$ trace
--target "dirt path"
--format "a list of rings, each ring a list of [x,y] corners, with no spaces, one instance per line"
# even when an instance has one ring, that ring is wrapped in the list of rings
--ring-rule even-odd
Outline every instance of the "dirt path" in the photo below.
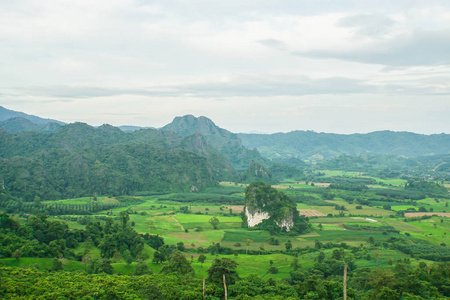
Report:
[[[175,217],[171,216],[180,227],[181,227],[182,231],[185,231],[184,227],[183,227]]]

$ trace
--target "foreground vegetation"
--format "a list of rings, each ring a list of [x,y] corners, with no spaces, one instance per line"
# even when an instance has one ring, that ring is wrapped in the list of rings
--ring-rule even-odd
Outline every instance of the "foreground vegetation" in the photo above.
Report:
[[[227,265],[219,268],[219,273],[230,272],[231,280],[227,286],[229,299],[338,299],[343,297],[343,276],[344,264],[348,265],[348,299],[444,299],[450,297],[450,249],[447,242],[450,231],[450,221],[445,216],[428,216],[406,217],[405,213],[417,211],[446,213],[448,196],[432,184],[420,184],[420,190],[403,186],[380,189],[376,184],[361,191],[354,191],[342,185],[325,187],[311,183],[287,181],[277,186],[296,203],[301,212],[316,212],[322,216],[309,216],[310,230],[299,236],[241,227],[245,185],[225,183],[220,187],[200,193],[178,193],[128,197],[128,205],[80,214],[75,213],[94,202],[112,203],[121,199],[104,197],[32,202],[31,210],[36,216],[19,212],[12,217],[5,213],[1,217],[1,260],[2,294],[6,298],[39,298],[108,299],[142,298],[147,299],[198,299],[202,297],[202,279],[206,279],[206,299],[224,298],[223,284],[210,273],[220,264]],[[67,215],[55,213],[52,217],[41,214],[54,204],[73,206],[74,213]],[[330,176],[321,170],[321,177],[332,181],[343,177],[343,173]],[[71,286],[66,285],[67,278],[71,278]]]

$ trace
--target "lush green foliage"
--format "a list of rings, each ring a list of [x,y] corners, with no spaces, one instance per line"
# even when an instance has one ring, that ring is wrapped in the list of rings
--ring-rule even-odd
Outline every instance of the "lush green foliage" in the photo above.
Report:
[[[264,221],[255,227],[275,232],[286,231],[286,228],[280,228],[277,223],[281,225],[284,220],[293,220],[292,228],[289,228],[291,234],[299,234],[308,230],[310,227],[307,220],[304,216],[299,216],[298,212],[296,208],[296,203],[283,192],[276,189],[262,182],[256,182],[249,185],[245,190],[245,204],[247,209],[251,212],[257,210],[268,213],[269,215],[269,219]]]
[[[320,155],[326,158],[336,157],[342,154],[352,155],[369,153],[376,154],[393,154],[407,156],[420,156],[436,154],[447,154],[450,147],[450,140],[447,134],[424,135],[407,132],[402,132],[382,131],[365,134],[357,134],[345,135],[341,134],[319,133],[311,131],[293,131],[288,133],[262,134],[239,134],[244,145],[250,149],[257,148],[262,155],[271,159],[280,158],[297,157],[301,159],[310,159]]]
[[[22,199],[26,202],[32,202],[36,197],[47,200],[83,196],[91,196],[95,194],[110,195],[121,195],[141,191],[156,191],[201,189],[210,186],[214,186],[218,177],[212,173],[211,168],[224,169],[219,165],[227,161],[223,158],[215,157],[206,150],[202,151],[195,149],[191,142],[172,134],[149,129],[133,133],[125,133],[118,129],[110,126],[102,126],[96,129],[84,124],[72,124],[60,128],[54,133],[46,134],[30,132],[14,135],[4,132],[0,132],[0,176],[4,182],[5,189],[12,195]]]

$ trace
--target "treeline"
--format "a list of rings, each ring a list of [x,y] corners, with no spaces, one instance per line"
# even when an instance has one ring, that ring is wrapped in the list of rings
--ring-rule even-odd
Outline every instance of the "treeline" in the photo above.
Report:
[[[14,201],[14,200],[5,201],[0,198],[0,207],[4,207],[7,213],[29,213],[38,214],[42,213],[50,215],[89,215],[99,211],[108,210],[119,207],[126,207],[130,205],[130,203],[124,202],[119,202],[105,203],[94,201],[87,203],[72,204],[60,203],[42,203],[36,196],[34,202],[24,202],[19,199]]]
[[[87,253],[74,253],[73,249],[77,247],[79,243],[85,242],[88,249],[94,246],[100,248],[100,254],[102,258],[109,259],[117,255],[124,257],[138,258],[143,248],[145,242],[144,237],[136,233],[129,223],[129,216],[127,212],[122,212],[115,221],[113,218],[106,218],[104,222],[92,220],[87,224],[85,230],[69,230],[68,226],[62,222],[49,220],[46,215],[30,216],[24,225],[20,224],[5,213],[1,214],[0,232],[1,242],[0,257],[18,257],[22,256],[29,257],[61,257],[73,259],[81,261]]]
[[[227,195],[225,194],[221,195],[209,193],[176,193],[178,194],[169,195],[164,197],[160,197],[159,200],[163,200],[174,201],[184,203],[204,202],[205,203],[230,204],[233,205],[242,205],[243,201],[243,195]]]

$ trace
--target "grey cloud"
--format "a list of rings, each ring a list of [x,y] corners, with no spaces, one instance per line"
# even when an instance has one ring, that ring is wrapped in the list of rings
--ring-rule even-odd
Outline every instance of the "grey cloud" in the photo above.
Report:
[[[383,15],[377,14],[378,15],[360,14],[341,19],[337,24],[338,26],[355,28],[357,35],[367,36],[374,37],[380,37],[385,35],[390,32],[392,27],[396,22],[389,18]]]
[[[266,39],[257,41],[259,43],[265,46],[273,48],[280,49],[280,50],[286,48],[286,44],[283,42],[279,40],[275,39]]]
[[[360,49],[351,51],[335,51],[331,49],[326,51],[296,52],[291,53],[295,55],[317,58],[332,58],[358,62],[391,66],[412,66],[435,65],[446,65],[450,64],[450,30],[443,30],[439,31],[415,31],[409,36],[381,41],[378,46],[373,46],[369,49]]]
[[[36,88],[22,89],[23,92],[33,96],[50,97],[77,99],[130,95],[173,97],[195,97],[208,98],[213,97],[223,99],[224,97],[247,96],[249,97],[254,96],[262,97],[271,96],[295,96],[321,94],[351,94],[358,93],[375,92],[376,87],[371,86],[360,80],[342,77],[334,77],[314,80],[306,77],[294,78],[284,78],[244,80],[238,80],[226,83],[212,83],[177,85],[135,89],[126,89],[108,88],[95,86],[67,87],[62,86],[45,88]]]
[[[94,86],[68,87],[62,86],[36,89],[30,88],[22,91],[30,96],[52,97],[61,98],[68,100],[129,95],[134,95],[154,97],[191,97],[223,99],[227,97],[261,97],[284,96],[322,95],[339,94],[343,95],[360,94],[370,94],[434,95],[450,94],[450,88],[437,89],[435,84],[440,85],[446,81],[441,77],[420,79],[420,85],[410,81],[402,83],[381,83],[375,84],[367,81],[343,77],[333,77],[318,79],[313,79],[304,76],[300,77],[275,77],[267,79],[245,79],[228,82],[208,82],[197,84],[172,85],[131,89],[110,88]]]

